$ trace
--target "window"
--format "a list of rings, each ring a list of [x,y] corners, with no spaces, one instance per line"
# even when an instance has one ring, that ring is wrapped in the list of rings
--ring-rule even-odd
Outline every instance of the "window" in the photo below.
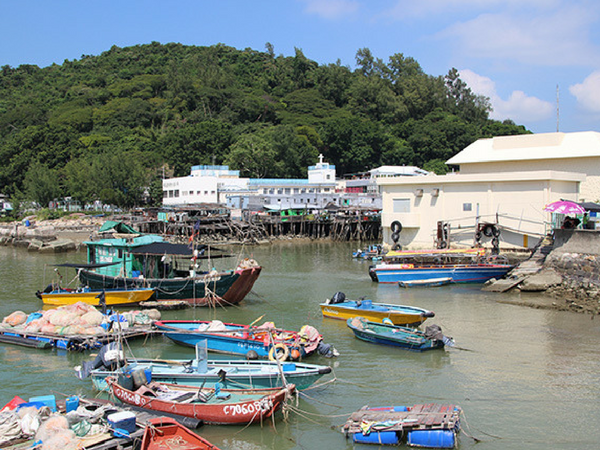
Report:
[[[396,213],[409,213],[410,211],[410,199],[393,199],[393,212]]]
[[[163,191],[163,198],[168,198],[168,191]]]
[[[174,193],[174,197],[178,198],[179,196],[179,190],[175,190]]]
[[[472,204],[470,203],[463,203],[463,211],[472,211]]]

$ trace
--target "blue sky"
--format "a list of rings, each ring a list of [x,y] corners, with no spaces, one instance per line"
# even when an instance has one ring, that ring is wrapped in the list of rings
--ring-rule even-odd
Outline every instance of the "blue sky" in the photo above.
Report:
[[[428,75],[445,75],[453,66],[460,71],[462,77],[475,92],[490,97],[494,110],[491,118],[502,120],[509,118],[537,133],[556,131],[558,125],[560,131],[600,131],[600,3],[596,0],[238,0],[183,0],[173,1],[105,0],[97,2],[66,0],[0,0],[0,65],[34,64],[42,67],[87,55],[97,55],[115,45],[122,47],[156,41],[162,43],[176,42],[188,45],[208,46],[220,43],[240,49],[249,48],[264,52],[267,41],[273,45],[276,54],[293,56],[296,48],[301,49],[305,56],[322,64],[340,62],[354,70],[356,50],[368,47],[374,56],[385,61],[397,52],[416,59]]]

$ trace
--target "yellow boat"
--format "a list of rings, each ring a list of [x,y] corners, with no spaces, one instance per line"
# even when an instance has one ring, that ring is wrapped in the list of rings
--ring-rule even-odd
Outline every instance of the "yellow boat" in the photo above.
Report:
[[[344,320],[356,317],[363,317],[373,322],[377,322],[381,323],[384,319],[389,319],[394,325],[417,326],[424,322],[428,317],[434,317],[434,312],[421,308],[409,306],[380,303],[374,303],[370,300],[346,300],[345,298],[341,301],[335,297],[320,305],[323,316],[329,318]]]
[[[81,302],[95,306],[101,306],[100,301],[100,297],[104,292],[104,301],[107,306],[125,305],[134,305],[150,299],[154,295],[155,290],[150,288],[130,289],[117,289],[91,290],[87,288],[76,290],[56,289],[49,292],[37,292],[36,295],[42,299],[44,305],[61,306]]]

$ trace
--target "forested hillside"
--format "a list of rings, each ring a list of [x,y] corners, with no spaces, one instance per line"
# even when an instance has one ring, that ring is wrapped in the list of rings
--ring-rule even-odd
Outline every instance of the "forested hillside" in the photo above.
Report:
[[[226,164],[249,177],[306,177],[307,166],[314,164],[319,153],[336,166],[338,175],[363,171],[382,165],[415,165],[441,173],[447,170],[444,161],[480,137],[526,133],[526,129],[509,121],[501,122],[489,120],[489,99],[474,95],[452,68],[444,78],[425,74],[416,60],[397,53],[386,62],[374,57],[367,48],[357,51],[355,71],[339,64],[319,65],[297,49],[293,57],[277,56],[269,43],[265,52],[239,50],[223,45],[201,47],[155,43],[125,48],[114,47],[98,56],[83,55],[80,59],[42,68],[30,65],[0,68],[0,193],[36,201],[43,205],[55,198],[68,195],[85,202],[96,200],[123,206],[141,205],[144,190],[150,185],[151,200],[160,202],[162,174],[180,176],[189,174],[191,164]]]

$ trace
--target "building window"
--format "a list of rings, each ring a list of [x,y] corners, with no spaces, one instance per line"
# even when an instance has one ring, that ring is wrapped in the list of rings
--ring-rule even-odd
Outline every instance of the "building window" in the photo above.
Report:
[[[215,193],[214,189],[213,191],[212,189],[211,194],[214,195]]]
[[[179,190],[175,190],[174,193],[174,197],[178,198],[179,196]]]
[[[410,199],[393,199],[393,212],[396,213],[409,213],[410,211]]]
[[[288,195],[291,193],[291,189],[289,188],[285,188],[285,194]]]
[[[168,198],[168,191],[163,191],[163,198]]]
[[[472,211],[472,204],[470,203],[463,203],[463,211]]]

